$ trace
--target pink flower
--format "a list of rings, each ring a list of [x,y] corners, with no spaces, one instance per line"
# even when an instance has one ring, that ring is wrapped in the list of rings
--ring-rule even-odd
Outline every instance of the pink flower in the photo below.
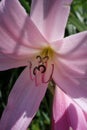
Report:
[[[53,111],[52,130],[70,130],[68,129],[75,130],[87,130],[87,121],[86,123],[87,115],[87,80],[86,82],[87,76],[86,74],[87,70],[87,31],[83,32],[64,38],[64,32],[69,13],[72,0],[32,0],[31,10],[30,17],[28,16],[23,8],[20,4],[18,0],[2,0],[0,3],[0,71],[5,70],[22,66],[26,66],[24,70],[16,82],[10,94],[8,99],[8,103],[3,113],[0,123],[0,130],[24,130],[27,128],[37,111],[41,101],[47,89],[48,83],[52,77],[56,84],[56,86],[53,107]]]

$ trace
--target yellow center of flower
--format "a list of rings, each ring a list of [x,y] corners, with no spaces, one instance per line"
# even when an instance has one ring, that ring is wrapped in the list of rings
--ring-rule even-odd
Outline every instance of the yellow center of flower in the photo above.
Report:
[[[42,57],[47,56],[52,59],[54,55],[54,50],[49,46],[47,47],[42,48],[41,52],[40,53],[40,54]]]

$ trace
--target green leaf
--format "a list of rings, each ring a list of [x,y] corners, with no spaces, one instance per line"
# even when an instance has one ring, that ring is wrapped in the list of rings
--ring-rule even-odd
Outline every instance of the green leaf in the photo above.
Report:
[[[31,12],[30,11],[30,9],[29,2],[28,2],[25,0],[19,0],[22,5],[26,10],[27,13]]]
[[[76,27],[78,31],[81,31],[79,32],[87,30],[87,26],[83,23],[72,13],[70,13],[69,23],[70,23]]]

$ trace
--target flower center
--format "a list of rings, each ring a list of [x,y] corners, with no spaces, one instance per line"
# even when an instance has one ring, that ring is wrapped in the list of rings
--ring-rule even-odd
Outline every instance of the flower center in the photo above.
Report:
[[[36,85],[37,86],[41,84],[42,83],[48,83],[52,78],[54,68],[54,64],[51,63],[51,59],[52,59],[54,54],[53,49],[49,47],[46,47],[42,49],[38,55],[37,54],[34,61],[34,65],[33,62],[30,61],[29,64],[30,62],[29,68],[30,72],[30,76],[31,80],[34,80]]]
[[[41,52],[41,56],[48,56],[49,58],[53,58],[54,54],[54,50],[49,46],[48,47],[44,47]]]

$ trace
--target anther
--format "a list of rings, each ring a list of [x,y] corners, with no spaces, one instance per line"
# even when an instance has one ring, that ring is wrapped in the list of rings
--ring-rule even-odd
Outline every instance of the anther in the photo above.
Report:
[[[46,64],[49,59],[49,56],[47,56],[43,57],[44,64],[45,62]]]
[[[42,61],[42,57],[38,55],[37,57],[36,55],[36,59],[38,59],[38,62],[41,63]]]
[[[46,71],[46,67],[43,65],[38,65],[40,66],[36,66],[33,70],[33,74],[36,75],[36,71],[41,71],[39,72],[44,73]]]

